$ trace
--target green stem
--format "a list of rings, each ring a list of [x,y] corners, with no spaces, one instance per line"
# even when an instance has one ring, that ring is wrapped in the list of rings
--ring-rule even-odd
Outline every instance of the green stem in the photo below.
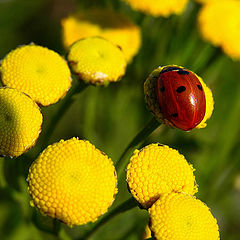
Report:
[[[5,178],[4,169],[4,163],[5,159],[4,157],[0,157],[0,188],[3,188],[7,186],[7,182]]]
[[[61,120],[61,118],[64,114],[69,108],[74,101],[74,96],[84,90],[88,85],[87,85],[82,81],[80,81],[77,85],[73,86],[67,95],[63,100],[62,104],[57,110],[53,116],[50,123],[45,132],[45,135],[43,139],[43,142],[41,151],[48,145],[49,141],[50,138],[55,129],[55,128],[60,120]]]
[[[109,220],[115,216],[119,214],[127,211],[130,210],[135,207],[139,205],[138,204],[134,198],[132,196],[131,198],[127,200],[118,206],[114,209],[108,212],[101,220],[96,223],[92,229],[84,234],[84,235],[79,238],[76,239],[79,240],[84,240],[88,238],[93,234],[103,225]]]
[[[130,143],[122,154],[119,159],[116,163],[116,169],[118,173],[119,177],[120,175],[120,174],[123,169],[124,161],[128,154],[136,147],[142,142],[157,128],[162,124],[158,122],[154,116],[147,124],[135,137]]]
[[[59,234],[59,233],[61,229],[61,224],[57,219],[53,219],[53,232],[58,238]]]
[[[58,237],[59,233],[61,229],[61,223],[56,219],[49,219],[52,221],[48,222],[44,222],[43,220],[39,219],[38,214],[35,212],[33,212],[32,219],[33,224],[34,224],[37,229],[42,231],[53,235],[57,237]],[[42,217],[41,215],[40,218]]]
[[[209,44],[205,44],[198,57],[194,62],[193,67],[192,67],[194,71],[199,72],[204,72],[206,69],[207,68],[217,61],[222,55],[222,51],[220,48],[216,48],[212,46]]]

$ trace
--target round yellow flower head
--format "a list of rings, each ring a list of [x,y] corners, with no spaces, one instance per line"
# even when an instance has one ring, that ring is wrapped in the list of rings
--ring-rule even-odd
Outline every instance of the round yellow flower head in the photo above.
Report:
[[[148,107],[158,120],[172,127],[175,127],[187,131],[196,128],[198,129],[206,127],[206,122],[212,115],[214,104],[213,96],[211,91],[197,74],[183,67],[175,65],[171,65],[167,66],[159,67],[152,72],[144,83],[144,89],[145,99]],[[175,89],[172,92],[171,89]]]
[[[238,29],[240,25],[240,14],[239,16],[240,8],[240,0],[223,0],[221,1],[212,1],[208,3],[204,4],[204,5],[200,11],[198,18],[198,22],[199,28],[204,39],[212,43],[214,46],[221,47],[225,53],[235,60],[240,59],[240,47],[239,43],[240,33]]]
[[[55,52],[46,48],[32,44],[18,47],[17,49],[11,51],[2,61],[0,67],[1,78],[3,85],[17,89],[27,94],[35,101],[42,106],[46,106],[54,103],[64,96],[71,85],[71,74],[67,64],[63,58]]]
[[[99,85],[106,85],[110,82],[115,82],[119,80],[124,74],[126,69],[126,61],[124,56],[121,50],[110,42],[109,41],[99,37],[89,37],[78,41],[71,46],[68,56],[68,60],[74,72],[78,75],[79,79],[80,79],[88,83]]]
[[[48,146],[39,156],[34,162],[30,168],[28,177],[29,187],[29,191],[33,199],[31,204],[37,207],[42,213],[54,218],[58,219],[70,226],[84,224],[96,221],[98,217],[105,213],[112,203],[117,192],[117,182],[115,169],[111,160],[102,152],[93,145],[87,141],[81,140],[77,138],[73,138],[66,141],[61,140],[60,142]]]
[[[132,8],[138,11],[141,11],[147,14],[152,15],[156,17],[160,16],[167,17],[172,14],[181,14],[185,8],[188,2],[188,0],[172,0],[168,1],[164,0],[122,0],[129,4]]]
[[[169,147],[165,145],[155,144],[151,144],[140,150],[135,150],[133,156],[131,157],[129,165],[127,167],[127,180],[129,188],[132,194],[137,201],[145,208],[149,208],[161,195],[165,193],[178,192],[183,192],[188,193],[194,195],[197,191],[197,187],[195,181],[195,177],[193,174],[194,169],[178,151]]]
[[[27,151],[29,149],[34,145],[41,131],[42,119],[42,115],[39,108],[35,102],[29,97],[25,94],[20,92],[16,89],[8,88],[0,88],[0,151],[0,155],[14,157],[16,157]]]
[[[138,51],[141,44],[141,37],[140,28],[123,15],[119,13],[109,9],[94,9],[86,11],[77,13],[66,18],[62,19],[62,28],[63,42],[65,47],[69,48],[71,44],[83,38],[94,36],[99,36],[104,38],[110,41],[114,44],[120,46],[128,62],[130,62],[135,55]]]
[[[166,194],[160,197],[160,199],[155,202],[149,210],[150,218],[150,227],[154,236],[158,240],[168,240],[172,239],[183,240],[219,240],[219,230],[216,219],[214,218],[209,209],[204,203],[192,196],[187,194],[181,193],[173,193],[169,194]]]

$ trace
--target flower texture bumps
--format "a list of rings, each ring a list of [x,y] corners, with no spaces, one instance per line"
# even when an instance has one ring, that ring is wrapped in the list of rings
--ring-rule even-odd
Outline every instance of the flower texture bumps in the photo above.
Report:
[[[140,28],[123,15],[119,13],[109,9],[93,9],[91,10],[77,13],[61,20],[62,28],[63,41],[65,48],[69,48],[71,44],[83,38],[94,36],[99,36],[104,38],[110,41],[114,44],[120,46],[127,60],[129,63],[138,51],[141,44],[141,37]]]
[[[46,48],[32,44],[29,45],[21,46],[16,49],[11,51],[2,61],[0,66],[1,78],[3,85],[17,89],[27,94],[35,101],[42,106],[46,106],[54,103],[64,96],[71,85],[71,74],[67,64],[63,58],[55,52]]]
[[[167,17],[172,14],[181,14],[185,8],[188,2],[188,0],[173,0],[169,1],[163,0],[122,0],[124,1],[130,5],[134,10],[141,11],[147,14],[152,15],[156,17],[160,16]]]
[[[195,178],[193,174],[194,169],[186,160],[183,155],[179,154],[177,150],[170,148],[167,145],[151,144],[140,150],[136,150],[131,158],[129,164],[127,167],[127,180],[129,188],[132,194],[137,201],[145,208],[149,208],[161,195],[165,193],[178,192],[183,192],[194,195],[197,191],[197,187],[195,182]]]
[[[78,41],[71,46],[68,56],[68,60],[70,63],[73,70],[78,77],[82,80],[88,83],[99,85],[106,85],[110,82],[116,82],[124,75],[126,67],[126,61],[124,56],[121,50],[110,42],[102,38],[98,37],[89,37]]]
[[[221,47],[225,53],[235,60],[240,60],[240,46],[239,42],[240,34],[239,30],[240,20],[240,14],[239,16],[240,8],[240,0],[222,0],[220,1],[212,1],[205,4],[202,8],[199,13],[198,20],[198,25],[201,32],[203,38],[212,43],[214,46]]]
[[[209,209],[204,203],[192,196],[187,194],[179,193],[172,193],[170,194],[166,194],[160,197],[160,199],[155,202],[149,210],[150,218],[150,227],[156,240],[168,240],[172,239],[183,240],[219,240],[219,230],[216,219],[214,218]]]
[[[0,155],[15,157],[20,155],[25,152],[34,145],[41,131],[42,119],[42,115],[39,108],[35,102],[31,98],[15,89],[9,88],[0,88]]]
[[[163,115],[160,108],[157,97],[156,90],[156,81],[159,75],[164,68],[171,67],[178,67],[184,69],[183,67],[175,65],[171,65],[167,66],[159,67],[156,69],[149,75],[144,84],[144,90],[145,98],[147,105],[149,109],[155,116],[158,120],[163,122],[165,124],[174,127]],[[187,70],[193,73],[198,79],[202,85],[205,94],[206,102],[206,109],[205,114],[203,119],[195,128],[199,129],[207,126],[206,121],[211,117],[213,110],[214,106],[214,102],[212,92],[203,81],[201,77],[189,70]]]
[[[87,141],[79,140],[76,137],[66,141],[61,141],[47,147],[34,162],[30,168],[28,177],[29,187],[29,191],[33,199],[31,203],[35,206],[44,214],[62,221],[70,226],[84,224],[95,221],[100,216],[105,213],[112,203],[117,192],[117,182],[115,169],[111,160],[104,153],[97,149],[92,144]]]

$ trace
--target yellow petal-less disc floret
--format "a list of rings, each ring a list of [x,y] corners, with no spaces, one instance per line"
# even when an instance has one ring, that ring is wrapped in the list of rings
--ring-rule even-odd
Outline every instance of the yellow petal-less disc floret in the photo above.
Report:
[[[124,56],[122,52],[118,47],[107,40],[99,37],[89,37],[78,41],[71,46],[68,56],[68,60],[70,63],[73,70],[78,76],[82,80],[89,83],[93,84],[102,85],[106,85],[110,82],[116,82],[124,75],[126,67],[126,61]]]
[[[28,177],[29,187],[29,191],[33,199],[31,203],[39,209],[43,213],[53,218],[57,218],[70,226],[84,224],[95,221],[100,216],[106,212],[112,203],[117,192],[117,182],[115,170],[113,163],[107,156],[93,145],[87,141],[72,138],[66,141],[61,141],[47,147],[34,162],[30,168]]]
[[[25,152],[34,145],[41,131],[42,119],[42,115],[39,108],[35,102],[31,98],[15,89],[9,88],[0,88],[0,155],[8,156],[12,157],[16,157],[20,155]]]
[[[135,150],[133,156],[131,157],[129,165],[127,167],[127,180],[129,188],[132,194],[137,201],[145,208],[150,207],[161,195],[165,193],[178,192],[183,192],[188,193],[194,195],[197,191],[197,187],[195,182],[195,178],[193,174],[194,169],[178,151],[169,147],[165,145],[155,144],[151,144],[140,150]]]
[[[240,60],[240,47],[239,43],[240,33],[238,30],[240,25],[240,14],[239,16],[240,8],[240,0],[223,0],[221,1],[212,1],[205,4],[202,8],[199,13],[198,20],[198,25],[203,38],[212,43],[214,46],[221,47],[225,53],[235,60]]]
[[[188,0],[168,0],[170,1],[162,0],[122,0],[124,1],[130,5],[134,10],[141,11],[147,14],[152,15],[156,17],[158,16],[162,16],[167,17],[172,14],[181,14],[185,8],[188,2]]]
[[[35,101],[41,105],[46,106],[54,103],[64,96],[71,85],[71,77],[70,70],[65,60],[55,52],[46,48],[32,44],[18,47],[17,49],[13,50],[2,60],[0,68],[2,82],[4,86],[15,88],[27,94]]]
[[[216,219],[214,218],[209,209],[204,203],[192,196],[187,194],[179,193],[172,193],[170,194],[166,194],[160,197],[160,199],[155,202],[149,210],[150,216],[150,227],[156,239],[157,240],[219,240],[219,230]]]
[[[63,43],[66,48],[69,48],[71,44],[83,38],[94,36],[99,36],[104,38],[110,41],[114,44],[120,46],[128,62],[130,62],[135,55],[138,51],[141,44],[141,37],[140,28],[127,18],[123,15],[119,13],[109,9],[93,9],[86,11],[77,13],[66,18],[62,19],[62,27]]]
[[[186,70],[194,74],[198,79],[202,85],[203,90],[205,94],[206,105],[206,109],[205,114],[202,120],[195,128],[199,129],[207,126],[206,121],[211,117],[214,107],[214,101],[212,92],[204,82],[201,77],[200,77],[195,73],[190,70],[184,68],[180,66],[174,65],[170,65],[166,66],[163,66],[156,69],[149,75],[144,84],[144,90],[145,98],[147,105],[149,109],[155,116],[158,120],[169,126],[174,127],[172,123],[167,120],[164,116],[160,107],[159,102],[157,97],[156,84],[158,78],[163,69],[165,69],[169,67],[176,67],[181,69]]]

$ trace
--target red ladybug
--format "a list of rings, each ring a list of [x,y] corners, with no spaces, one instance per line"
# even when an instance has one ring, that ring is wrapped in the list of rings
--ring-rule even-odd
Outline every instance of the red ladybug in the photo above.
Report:
[[[177,67],[165,67],[160,73],[157,79],[156,84],[156,88],[157,96],[161,111],[165,119],[166,119],[176,127],[183,130],[188,131],[196,127],[203,119],[205,114],[206,108],[206,103],[205,94],[202,85],[196,76],[191,72],[189,70]]]

